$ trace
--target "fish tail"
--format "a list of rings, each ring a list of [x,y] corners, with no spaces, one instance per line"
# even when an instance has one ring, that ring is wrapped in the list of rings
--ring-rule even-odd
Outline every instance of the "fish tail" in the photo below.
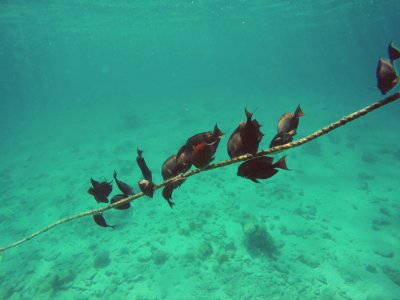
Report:
[[[274,168],[278,168],[286,170],[289,170],[286,164],[286,159],[285,161],[286,155],[281,158],[275,163],[273,165]]]
[[[114,170],[113,176],[116,181],[117,179],[117,172]]]
[[[301,109],[300,105],[299,104],[295,111],[295,114],[294,114],[296,118],[300,118],[298,117],[304,116],[304,114],[302,110]]]
[[[247,110],[247,108],[245,108],[245,113],[248,120],[251,120],[253,113],[252,113]]]
[[[115,225],[109,225],[106,227],[111,227],[112,229],[116,229],[117,226]]]
[[[400,50],[393,45],[393,42],[390,42],[388,48],[389,55],[391,62],[392,64],[393,62],[393,61],[400,58]]]

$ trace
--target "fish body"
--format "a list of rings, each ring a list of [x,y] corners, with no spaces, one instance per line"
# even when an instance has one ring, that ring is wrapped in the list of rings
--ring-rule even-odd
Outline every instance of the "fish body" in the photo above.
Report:
[[[107,203],[108,203],[108,197],[112,190],[112,185],[110,182],[102,181],[104,182],[99,182],[91,178],[91,181],[92,187],[88,189],[88,193],[93,196],[98,203],[100,202]]]
[[[273,147],[285,144],[292,141],[294,135],[296,135],[300,117],[305,116],[299,105],[296,109],[294,113],[290,112],[285,113],[278,119],[277,133],[272,140],[269,147]]]
[[[133,188],[129,185],[128,184],[117,179],[117,174],[115,170],[114,171],[114,175],[113,173],[114,179],[120,191],[125,195],[133,195],[135,194]]]
[[[100,212],[99,214],[95,214],[94,213],[93,218],[96,224],[102,227],[110,227],[114,229],[115,229],[115,225],[108,225],[103,216]]]
[[[275,163],[273,163],[273,158],[266,156],[260,156],[262,157],[257,157],[246,161],[239,166],[238,170],[237,175],[251,180],[257,183],[259,183],[258,179],[266,179],[271,177],[278,172],[277,168],[288,170],[286,165],[285,156],[280,159]]]
[[[208,153],[207,157],[209,161],[208,164],[211,161],[216,151],[223,134],[216,124],[214,130],[197,134],[191,137],[186,141],[185,145],[181,147],[177,154],[176,159],[179,162],[186,162],[186,166],[190,165],[195,163],[204,167],[207,160],[205,154]],[[193,156],[193,151],[195,152],[195,156]],[[185,159],[182,158],[183,155]]]
[[[145,161],[142,155],[143,151],[138,149],[137,150],[138,155],[136,159],[136,160],[139,167],[141,171],[144,178],[145,179],[150,182],[152,182],[152,174]]]
[[[171,184],[167,185],[163,188],[162,193],[163,198],[165,199],[170,207],[170,208],[174,208],[172,207],[176,204],[171,200],[172,198],[172,193],[174,189],[173,185],[169,185]]]
[[[377,80],[377,86],[380,91],[384,95],[394,87],[397,85],[398,81],[398,77],[396,71],[394,67],[390,62],[383,59],[380,59],[378,63],[376,74]]]
[[[222,131],[218,128],[217,124],[216,124],[213,131],[210,131],[197,134],[191,137],[186,141],[186,145],[190,147],[193,147],[203,142],[210,144],[216,141],[219,141],[222,136]]]
[[[234,131],[231,135],[228,141],[227,146],[228,153],[231,158],[246,154],[256,154],[258,150],[259,145],[264,134],[260,130],[261,126],[256,119],[252,120],[253,114],[249,112],[245,109],[246,118],[246,122],[242,121]]]
[[[187,165],[185,166],[179,165],[180,163],[181,162],[176,159],[177,154],[173,154],[165,160],[162,166],[162,175],[164,180],[167,180],[178,175],[183,172],[186,172]],[[175,203],[171,201],[172,197],[172,194],[173,190],[180,186],[185,180],[186,179],[180,179],[167,184],[163,189],[162,192],[163,197],[168,203],[171,208],[175,205]],[[190,164],[191,166],[191,161]]]
[[[388,52],[389,58],[392,64],[393,64],[393,61],[399,58],[400,58],[400,50],[393,45],[393,42],[390,42],[388,46]]]
[[[195,146],[192,151],[191,158],[193,165],[198,168],[202,168],[206,167],[214,158],[214,155],[216,151],[218,144],[219,141],[214,141],[213,143],[209,144],[205,142],[203,142]]]
[[[111,205],[112,204],[121,200],[127,198],[127,195],[122,194],[118,194],[118,195],[113,196],[110,201]],[[116,209],[122,210],[129,209],[131,206],[130,202],[129,202],[113,207]]]

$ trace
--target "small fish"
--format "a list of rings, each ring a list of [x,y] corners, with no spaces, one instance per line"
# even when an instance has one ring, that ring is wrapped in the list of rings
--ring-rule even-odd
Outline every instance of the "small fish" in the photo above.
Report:
[[[262,157],[257,157],[246,161],[239,166],[238,170],[237,175],[251,180],[257,183],[260,182],[256,179],[266,179],[271,177],[278,172],[277,168],[288,170],[285,159],[286,155],[273,164],[273,158],[266,156],[260,156]]]
[[[138,182],[139,187],[144,194],[150,197],[153,197],[155,187],[154,183],[149,181],[145,179],[143,179]]]
[[[175,155],[176,167],[178,173],[184,173],[190,169],[192,165],[191,156],[192,148],[188,146],[186,144],[180,148],[178,152],[179,153]]]
[[[214,143],[210,143],[202,142],[194,147],[192,151],[191,158],[193,165],[198,168],[203,168],[207,166],[213,159],[214,161],[214,155],[216,151],[218,143],[217,141],[212,142]]]
[[[110,227],[114,229],[115,229],[116,226],[114,225],[108,225],[105,220],[102,214],[103,213],[98,213],[100,214],[95,214],[94,213],[93,218],[96,224],[102,227]]]
[[[164,180],[166,180],[176,176],[183,172],[185,172],[188,170],[185,170],[187,166],[182,167],[184,166],[179,165],[180,162],[176,159],[176,154],[174,154],[167,158],[164,162],[162,166],[162,175]],[[186,179],[182,179],[180,180],[176,180],[170,183],[165,186],[162,192],[162,194],[164,198],[168,203],[171,208],[172,208],[175,203],[171,201],[172,198],[172,194],[173,190],[180,186],[185,180]]]
[[[208,143],[212,143],[221,139],[223,135],[222,131],[218,128],[217,124],[216,124],[213,131],[210,131],[197,134],[191,137],[186,141],[186,145],[190,147],[193,147],[203,142]]]
[[[273,147],[291,142],[293,140],[293,136],[296,135],[300,117],[305,116],[299,104],[294,113],[287,112],[282,115],[278,121],[278,133],[275,135],[270,144],[270,147]]]
[[[247,154],[256,154],[260,143],[264,134],[260,130],[261,126],[256,119],[252,120],[253,113],[251,113],[245,109],[246,118],[247,118],[246,122],[242,121],[239,125],[231,135],[228,141],[227,145],[228,153],[231,158],[242,155]]]
[[[393,61],[399,58],[400,58],[400,50],[393,45],[393,42],[390,42],[388,46],[388,53],[390,61],[393,65]]]
[[[173,185],[169,184],[165,186],[162,191],[163,198],[165,199],[170,207],[170,208],[174,208],[172,207],[176,204],[171,200],[172,198],[172,193],[174,189]]]
[[[138,165],[141,171],[144,178],[145,179],[150,182],[152,182],[152,174],[145,161],[143,157],[142,156],[143,151],[138,149],[137,150],[138,156],[136,159]]]
[[[128,184],[117,179],[117,174],[115,170],[114,171],[114,175],[113,173],[114,179],[120,191],[125,195],[133,195],[135,194],[133,188],[129,185]]]
[[[113,196],[110,202],[112,204],[121,200],[127,198],[127,195],[119,194],[114,196]],[[128,202],[123,204],[122,204],[115,207],[113,208],[121,210],[129,209],[131,206],[130,202]]]
[[[378,63],[376,74],[377,80],[377,86],[380,91],[384,95],[394,87],[397,85],[398,81],[398,77],[393,65],[390,62],[383,59],[380,59]]]
[[[99,182],[91,178],[91,180],[92,188],[88,188],[88,193],[93,196],[94,196],[95,200],[99,203],[99,202],[108,203],[108,197],[112,190],[112,186],[111,182],[103,181],[104,182]]]

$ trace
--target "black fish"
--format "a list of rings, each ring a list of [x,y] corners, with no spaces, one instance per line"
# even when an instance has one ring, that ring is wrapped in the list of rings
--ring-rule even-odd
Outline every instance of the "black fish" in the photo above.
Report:
[[[260,143],[264,134],[260,130],[261,126],[256,119],[252,120],[253,114],[245,109],[246,118],[246,122],[241,121],[239,125],[231,135],[228,141],[227,145],[228,153],[231,158],[242,155],[247,154],[256,154]]]
[[[167,202],[170,207],[170,208],[174,208],[172,207],[176,204],[171,200],[172,198],[172,193],[174,189],[173,185],[169,184],[170,185],[167,185],[163,188],[162,193],[163,197]]]
[[[145,161],[143,157],[142,156],[143,151],[138,149],[137,150],[138,156],[136,159],[138,166],[139,166],[143,176],[147,181],[152,182],[152,174]]]
[[[390,62],[383,59],[380,59],[378,63],[376,74],[377,80],[377,86],[383,95],[384,95],[394,87],[397,85],[398,81],[398,77],[396,71],[394,67]]]
[[[305,116],[299,104],[294,113],[287,112],[282,115],[278,121],[278,133],[275,135],[270,144],[270,147],[273,147],[291,142],[293,140],[293,136],[296,135],[300,117]]]
[[[103,213],[98,213],[100,214],[95,214],[94,213],[93,218],[96,224],[102,227],[110,227],[114,229],[115,229],[116,226],[114,225],[108,225],[105,220],[102,214]]]
[[[88,193],[93,196],[94,196],[95,200],[98,202],[108,203],[108,197],[112,190],[112,185],[110,182],[102,181],[104,182],[99,182],[91,178],[91,180],[92,188],[89,188]]]
[[[223,134],[216,124],[213,131],[210,131],[197,134],[191,137],[186,141],[186,145],[190,147],[193,147],[203,142],[210,144],[216,141],[220,140]]]
[[[113,196],[110,202],[112,204],[121,200],[127,198],[127,196],[122,194],[118,194],[118,195]],[[113,208],[121,210],[129,209],[131,206],[130,202],[128,202],[123,204],[122,204],[115,207]]]
[[[399,58],[400,58],[400,50],[393,45],[393,42],[390,42],[388,46],[388,52],[389,58],[392,64],[393,64],[393,61]]]
[[[117,179],[117,174],[115,170],[114,171],[114,175],[113,173],[114,179],[120,191],[125,195],[133,195],[135,194],[133,188],[129,185],[128,184]]]
[[[216,151],[219,141],[213,141],[215,142],[209,144],[204,142],[201,143],[192,148],[191,160],[193,164],[194,165],[198,168],[203,168],[207,166],[214,158],[214,155]]]
[[[153,197],[155,187],[154,183],[149,181],[145,179],[143,179],[138,182],[139,187],[144,194],[150,197]]]
[[[215,153],[223,134],[216,124],[213,131],[203,132],[195,135],[191,137],[186,141],[185,145],[181,147],[177,154],[176,158],[178,162],[183,162],[190,161],[190,165],[193,163],[192,150],[197,146],[201,144],[206,145],[212,145],[213,152]],[[212,153],[211,157],[214,155]],[[185,159],[182,158],[183,155]],[[203,147],[205,146],[200,146]]]
[[[183,172],[187,172],[187,165],[183,166],[181,164],[187,164],[181,162],[176,159],[176,153],[166,159],[162,166],[162,176],[164,180],[166,180],[176,176]],[[171,201],[172,197],[172,193],[174,189],[180,186],[186,179],[180,179],[182,180],[177,180],[170,183],[166,185],[163,189],[162,194],[164,198],[168,203],[171,209],[175,203]],[[183,158],[183,155],[180,156]]]
[[[260,156],[262,157],[257,157],[246,161],[239,166],[238,170],[237,175],[251,180],[257,183],[259,183],[258,179],[266,179],[271,177],[278,172],[277,168],[288,170],[285,160],[286,155],[280,159],[275,163],[273,165],[273,158],[266,156]]]
[[[175,156],[176,164],[176,172],[181,173],[183,173],[187,171],[191,168],[192,164],[191,157],[192,147],[188,146],[186,144],[180,148],[178,152],[179,153],[173,156]]]

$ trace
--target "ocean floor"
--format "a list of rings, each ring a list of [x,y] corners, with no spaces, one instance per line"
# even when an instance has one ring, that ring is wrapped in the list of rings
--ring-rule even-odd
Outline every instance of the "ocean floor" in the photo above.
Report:
[[[280,170],[276,176],[259,184],[236,176],[236,165],[200,174],[188,179],[173,195],[176,206],[171,210],[158,190],[152,198],[139,198],[128,211],[109,210],[104,214],[108,223],[116,225],[116,229],[98,227],[90,216],[67,223],[7,252],[0,255],[0,299],[286,299],[400,299],[400,189],[398,181],[400,164],[400,149],[398,130],[399,104],[395,103],[301,147],[286,152],[289,171]],[[187,138],[198,132],[211,130],[216,122],[225,134],[217,153],[216,161],[227,159],[226,144],[230,134],[244,117],[244,106],[256,111],[254,116],[262,125],[265,136],[260,148],[266,148],[276,129],[276,121],[283,111],[277,104],[267,106],[259,99],[230,107],[220,107],[218,99],[189,99],[175,103],[173,110],[165,100],[155,107],[151,99],[137,110],[133,107],[104,107],[104,114],[90,115],[90,108],[75,111],[73,107],[58,114],[53,111],[44,112],[40,120],[22,119],[2,143],[5,155],[0,166],[0,204],[1,246],[13,242],[59,219],[100,206],[86,192],[90,185],[90,178],[111,180],[114,168],[118,171],[119,178],[135,186],[141,175],[135,161],[137,147],[144,150],[144,156],[153,173],[156,183],[161,181],[161,164],[181,146]],[[297,138],[302,137],[370,103],[351,103],[346,107],[335,107],[334,95],[321,106],[317,97],[300,101],[305,115],[301,120]],[[286,100],[284,110],[294,110],[299,102]],[[365,101],[377,100],[376,94],[366,96]]]

